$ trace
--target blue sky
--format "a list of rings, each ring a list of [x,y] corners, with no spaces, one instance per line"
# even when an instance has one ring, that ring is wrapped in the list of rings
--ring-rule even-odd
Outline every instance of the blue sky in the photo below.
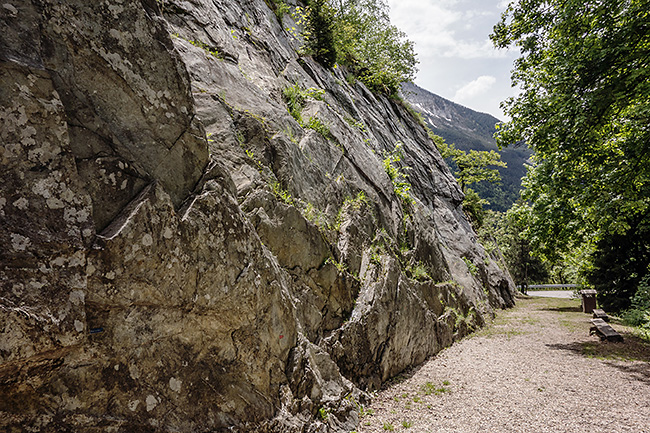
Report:
[[[502,120],[507,119],[499,107],[500,102],[517,93],[510,86],[510,72],[518,52],[496,50],[489,39],[489,35],[508,4],[508,0],[387,0],[391,10],[391,22],[409,35],[409,39],[415,42],[415,48],[420,62],[418,66],[419,71],[415,80],[416,84],[434,93],[475,110],[489,113]]]

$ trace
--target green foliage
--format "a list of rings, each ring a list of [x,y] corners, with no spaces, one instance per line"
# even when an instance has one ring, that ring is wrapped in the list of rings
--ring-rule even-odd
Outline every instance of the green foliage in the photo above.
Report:
[[[632,222],[631,227],[626,233],[604,233],[600,239],[596,242],[590,265],[584,272],[588,281],[598,292],[598,300],[601,306],[609,311],[620,311],[629,308],[643,278],[647,276],[650,268],[650,227]]]
[[[308,36],[307,41],[308,52],[314,57],[314,59],[326,67],[332,67],[336,63],[337,57],[335,34],[335,27],[336,25],[334,9],[329,5],[327,0],[308,0],[309,10],[307,21],[307,32]]]
[[[316,225],[322,230],[328,229],[332,229],[328,216],[323,212],[318,209],[311,203],[307,203],[302,210],[302,214],[304,215],[306,219],[310,221]]]
[[[323,421],[327,421],[329,415],[329,411],[325,408],[322,407],[318,409],[319,415]]]
[[[440,395],[444,393],[449,392],[449,389],[444,386],[438,387],[434,385],[434,384],[430,382],[426,382],[422,387],[422,392],[426,395]]]
[[[306,127],[315,131],[321,135],[326,138],[331,138],[331,132],[329,126],[318,118],[314,116],[311,116],[305,125]]]
[[[452,144],[448,144],[441,138],[429,131],[429,136],[435,143],[443,158],[447,160],[452,168],[456,168],[454,173],[465,195],[463,203],[463,208],[477,231],[483,224],[485,212],[483,207],[490,203],[481,198],[475,190],[467,188],[471,184],[482,182],[500,182],[501,178],[499,172],[495,167],[507,167],[506,163],[500,160],[500,155],[494,151],[482,151],[470,150],[466,152],[457,148]]]
[[[346,212],[355,211],[359,211],[369,204],[369,200],[366,195],[364,191],[360,191],[354,198],[348,197],[345,199],[339,211],[334,224],[331,228],[338,231],[343,221],[344,215]]]
[[[295,8],[294,17],[298,25],[304,25],[302,36],[305,41],[305,51],[326,67],[331,67],[338,63],[347,65],[353,73],[345,78],[351,85],[356,77],[372,91],[389,95],[397,95],[403,82],[412,80],[415,75],[417,62],[413,42],[406,39],[406,34],[391,24],[385,0],[309,0],[307,9]],[[296,29],[291,27],[290,32],[298,37]]]
[[[641,336],[646,340],[650,340],[650,273],[640,281],[636,292],[631,301],[631,307],[623,314],[623,318],[626,323],[631,326],[637,327]]]
[[[387,431],[394,431],[394,427],[391,423],[387,422],[383,424],[383,429]]]
[[[462,259],[465,263],[468,268],[468,269],[473,276],[477,276],[478,272],[478,268],[477,267],[472,261],[465,257],[462,257]]]
[[[417,62],[413,42],[406,39],[406,34],[390,23],[387,3],[383,0],[338,0],[338,6],[337,41],[339,45],[339,62],[350,66],[354,69],[359,80],[373,91],[390,95],[397,95],[402,82],[411,81],[415,75]]]
[[[616,0],[532,0],[524,2],[512,2],[491,35],[496,47],[518,47],[522,53],[513,70],[512,81],[522,92],[505,102],[503,107],[512,119],[498,130],[496,137],[501,146],[524,141],[535,151],[534,164],[524,181],[525,195],[532,205],[529,235],[533,249],[552,262],[558,261],[563,253],[583,244],[593,242],[595,246],[587,276],[600,291],[599,297],[614,309],[625,308],[637,282],[647,273],[650,212],[650,8],[647,0],[620,1]]]
[[[285,203],[291,205],[296,205],[294,200],[287,190],[282,188],[279,182],[275,181],[270,184],[272,191],[276,196],[279,199]]]
[[[302,125],[303,123],[302,116],[302,112],[305,103],[309,98],[317,100],[323,100],[324,90],[311,87],[303,90],[297,83],[292,86],[286,87],[283,91],[283,99],[287,105],[288,111],[297,122]]]
[[[288,111],[295,120],[300,124],[302,124],[302,118],[301,114],[305,100],[305,96],[297,83],[293,86],[289,86],[283,90],[283,97],[287,105]]]
[[[501,179],[498,169],[490,167],[507,167],[506,163],[500,160],[500,155],[494,151],[482,151],[470,150],[466,152],[456,148],[454,144],[448,144],[442,139],[435,140],[435,142],[443,158],[452,160],[457,169],[454,173],[460,184],[462,190],[465,191],[465,188],[471,184],[483,181],[492,182],[499,182]]]
[[[389,153],[384,151],[384,157],[383,162],[384,168],[390,179],[394,187],[394,191],[404,204],[412,204],[416,201],[410,196],[411,185],[407,180],[408,176],[400,167],[395,164],[399,163],[403,158],[401,148],[402,144],[398,143],[393,151]]]
[[[532,249],[529,238],[529,227],[532,209],[526,202],[517,202],[506,214],[487,210],[484,225],[478,232],[481,241],[486,248],[494,250],[498,254],[502,254],[506,264],[516,284],[523,285],[549,282],[550,268],[538,258],[532,255]]]
[[[487,201],[483,199],[472,189],[468,188],[465,192],[465,196],[463,200],[463,209],[468,216],[473,227],[477,230],[481,228],[483,224],[485,212],[483,206],[487,204]]]
[[[265,0],[267,4],[274,12],[279,21],[283,20],[284,15],[290,12],[290,8],[288,4],[283,0]]]
[[[422,263],[419,263],[414,266],[407,269],[407,270],[413,280],[424,281],[431,280],[431,277],[427,269]]]

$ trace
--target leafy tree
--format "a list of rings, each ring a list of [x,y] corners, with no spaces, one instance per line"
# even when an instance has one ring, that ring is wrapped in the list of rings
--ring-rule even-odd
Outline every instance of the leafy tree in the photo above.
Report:
[[[410,81],[415,77],[417,61],[413,43],[406,38],[406,34],[390,23],[386,0],[310,0],[308,4],[305,35],[308,50],[316,60],[327,67],[333,66],[336,62],[349,66],[358,78],[372,91],[389,95],[397,95],[402,82]]]
[[[488,204],[487,200],[483,199],[473,189],[469,188],[465,191],[465,196],[463,202],[463,209],[469,218],[471,224],[476,230],[480,229],[483,225],[485,217],[485,213],[484,206]]]
[[[597,289],[599,302],[606,310],[621,311],[629,307],[641,281],[644,277],[649,275],[650,255],[650,227],[637,225],[633,223],[631,229],[622,234],[618,233],[605,233],[597,242],[595,246],[595,253],[591,264],[585,273],[588,281]]]
[[[337,53],[335,35],[335,12],[325,0],[310,0],[307,24],[307,33],[309,36],[307,40],[307,45],[315,60],[327,67],[333,67],[337,60]]]
[[[521,93],[502,104],[512,120],[502,125],[495,135],[499,144],[504,145],[525,141],[535,152],[534,165],[524,181],[525,197],[533,203],[530,236],[534,249],[550,260],[556,260],[566,251],[585,242],[597,244],[592,262],[596,263],[599,254],[616,255],[641,254],[649,238],[638,239],[636,227],[646,227],[650,222],[650,50],[650,2],[646,0],[527,0],[511,4],[495,27],[491,38],[497,47],[518,47],[522,55],[515,63],[512,78],[514,85],[520,86]],[[597,277],[599,288],[610,287],[616,296],[616,277],[600,272]],[[605,245],[625,238],[628,245],[641,244],[627,252],[622,248],[610,248]],[[633,259],[641,264],[646,260],[642,255]],[[636,283],[644,275],[636,275]]]
[[[348,0],[347,13],[343,15],[343,21],[356,28],[356,44],[353,44],[350,54],[355,56],[353,61],[358,71],[359,78],[372,90],[391,95],[397,95],[402,82],[411,81],[415,76],[418,61],[415,54],[414,43],[406,38],[406,34],[390,23],[387,3],[383,0]]]
[[[438,148],[445,159],[451,159],[457,168],[455,175],[459,182],[462,190],[465,192],[467,186],[483,181],[492,182],[498,182],[502,179],[497,169],[492,167],[507,167],[506,163],[500,160],[500,155],[494,151],[482,151],[470,150],[468,152],[458,149],[452,144],[448,144],[441,140],[438,144]]]
[[[482,242],[489,251],[498,248],[505,260],[506,265],[516,283],[522,285],[548,282],[551,276],[547,265],[532,254],[532,248],[528,237],[531,214],[531,207],[525,202],[519,201],[505,213],[488,211],[484,227],[478,232]]]
[[[454,144],[447,144],[442,138],[435,136],[431,133],[432,138],[444,158],[451,163],[452,168],[456,167],[454,174],[460,184],[462,191],[466,194],[463,203],[463,208],[470,218],[470,219],[477,230],[482,226],[485,213],[483,206],[490,203],[480,197],[477,192],[472,189],[466,188],[472,184],[482,182],[499,182],[501,179],[498,169],[490,167],[506,167],[506,163],[500,160],[500,156],[497,152],[491,151],[480,151],[472,150],[466,152],[455,147]]]

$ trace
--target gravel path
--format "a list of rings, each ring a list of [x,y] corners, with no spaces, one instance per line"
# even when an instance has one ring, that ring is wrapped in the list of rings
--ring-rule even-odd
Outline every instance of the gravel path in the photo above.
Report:
[[[492,324],[437,355],[415,370],[400,378],[387,389],[380,392],[362,417],[358,433],[395,431],[414,432],[487,432],[496,433],[509,432],[650,433],[650,346],[629,334],[629,329],[617,324],[612,326],[625,336],[625,343],[607,343],[589,335],[590,315],[579,312],[579,300],[544,298],[519,299],[516,308],[500,313]]]

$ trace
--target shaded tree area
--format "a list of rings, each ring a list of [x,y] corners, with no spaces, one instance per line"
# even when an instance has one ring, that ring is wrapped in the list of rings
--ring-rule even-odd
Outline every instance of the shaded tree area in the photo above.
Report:
[[[615,310],[628,308],[641,279],[649,273],[650,209],[650,1],[646,0],[529,0],[510,4],[491,36],[497,48],[518,47],[521,53],[512,74],[513,84],[520,87],[521,93],[505,102],[503,106],[512,120],[502,125],[495,136],[501,146],[524,142],[534,151],[534,164],[524,180],[524,198],[531,203],[532,211],[528,236],[535,253],[554,264],[571,250],[589,245],[591,252],[583,267],[583,273],[599,292],[599,299],[605,308]]]
[[[531,208],[524,202],[517,202],[506,212],[487,211],[485,223],[478,232],[481,242],[492,257],[504,261],[504,265],[509,271],[516,284],[524,286],[531,284],[539,284],[548,283],[552,277],[550,267],[538,257],[533,254],[533,250],[528,237],[528,233],[531,216]]]

